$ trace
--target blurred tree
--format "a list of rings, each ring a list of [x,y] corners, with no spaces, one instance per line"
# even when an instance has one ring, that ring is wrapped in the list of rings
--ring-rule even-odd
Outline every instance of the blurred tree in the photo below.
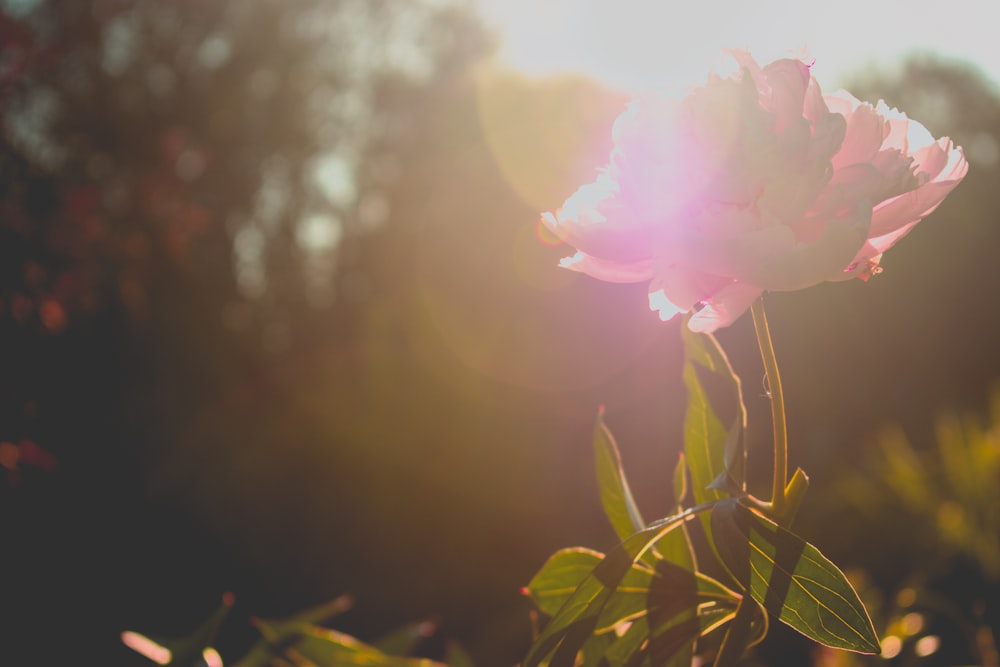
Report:
[[[19,490],[2,510],[9,540],[0,553],[0,571],[21,573],[0,603],[4,657],[53,663],[73,659],[140,660],[116,643],[124,627],[180,637],[215,604],[220,589],[232,589],[250,612],[276,616],[349,589],[360,601],[344,629],[364,636],[436,611],[487,665],[517,661],[529,639],[527,607],[516,593],[548,552],[583,531],[610,538],[599,509],[574,511],[593,498],[588,441],[597,401],[610,399],[611,420],[637,416],[629,432],[637,436],[669,421],[670,411],[645,409],[676,376],[678,354],[646,362],[640,378],[624,375],[667,330],[647,314],[642,289],[580,283],[554,265],[561,252],[538,242],[533,230],[538,210],[561,200],[607,158],[611,122],[625,100],[577,78],[540,85],[514,78],[469,76],[488,40],[464,8],[443,3],[348,2],[149,2],[7,3],[12,66],[4,101],[3,325],[5,439],[32,437],[60,456],[60,472]],[[667,475],[673,464],[669,452],[647,449]],[[594,307],[608,310],[608,323],[594,327]],[[249,625],[219,646],[254,635]],[[90,610],[99,597],[107,615]]]
[[[462,3],[297,0],[293,2],[101,1],[89,3],[7,0],[0,14],[0,211],[0,436],[4,466],[24,476],[52,464],[39,445],[58,455],[60,471],[12,491],[5,476],[0,516],[7,538],[0,554],[7,592],[0,604],[1,654],[15,662],[101,661],[114,654],[115,630],[95,637],[94,597],[104,595],[115,626],[138,608],[150,614],[159,596],[238,583],[239,559],[229,572],[215,537],[185,515],[201,510],[183,489],[169,488],[170,505],[142,503],[151,470],[186,456],[185,468],[197,467],[199,452],[172,450],[207,414],[233,407],[227,439],[236,440],[254,427],[242,409],[279,409],[290,351],[324,338],[356,335],[359,313],[349,297],[364,298],[362,277],[337,280],[350,264],[354,237],[385,222],[389,209],[383,192],[393,179],[395,155],[419,130],[410,113],[439,81],[448,81],[485,51],[488,39]]]

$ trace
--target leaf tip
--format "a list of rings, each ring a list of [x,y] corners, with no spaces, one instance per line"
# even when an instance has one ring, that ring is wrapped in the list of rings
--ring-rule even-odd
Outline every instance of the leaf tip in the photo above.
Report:
[[[172,652],[167,648],[139,633],[131,631],[123,631],[120,636],[122,643],[145,657],[160,665],[166,665],[172,661]]]

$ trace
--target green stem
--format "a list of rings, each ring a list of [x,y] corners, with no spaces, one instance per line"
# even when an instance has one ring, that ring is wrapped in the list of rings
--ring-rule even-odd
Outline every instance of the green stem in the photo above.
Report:
[[[735,615],[728,628],[712,667],[733,667],[737,665],[751,639],[752,623],[758,607],[747,592],[738,604]]]
[[[756,334],[767,378],[772,410],[772,416],[774,435],[774,470],[771,501],[771,510],[775,519],[780,523],[785,511],[785,492],[788,474],[787,451],[787,432],[782,387],[775,354],[764,310],[763,298],[760,297],[753,302],[751,309]]]
[[[774,468],[771,500],[768,504],[759,503],[760,508],[771,515],[777,523],[787,525],[808,483],[807,478],[798,470],[792,501],[793,507],[789,508],[786,492],[788,486],[787,431],[782,387],[775,354],[761,298],[754,300],[751,309],[755,330],[767,378],[772,410],[774,437]],[[739,603],[734,617],[728,628],[714,663],[714,667],[733,667],[737,665],[751,639],[753,619],[759,607],[751,597],[748,590]]]

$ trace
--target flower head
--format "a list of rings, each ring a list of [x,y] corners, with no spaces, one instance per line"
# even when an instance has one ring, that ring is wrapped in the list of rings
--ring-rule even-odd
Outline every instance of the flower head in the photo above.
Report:
[[[649,304],[665,320],[694,308],[689,327],[706,332],[731,324],[764,291],[796,290],[822,282],[868,277],[877,272],[880,256],[938,206],[969,169],[962,151],[947,138],[935,140],[923,126],[882,103],[873,107],[842,91],[824,96],[805,63],[787,58],[760,67],[747,52],[734,52],[741,71],[731,78],[714,77],[679,101],[646,97],[634,100],[614,123],[611,160],[592,183],[583,186],[554,213],[543,213],[542,220],[551,231],[578,250],[561,265],[602,280],[620,282],[649,281]]]

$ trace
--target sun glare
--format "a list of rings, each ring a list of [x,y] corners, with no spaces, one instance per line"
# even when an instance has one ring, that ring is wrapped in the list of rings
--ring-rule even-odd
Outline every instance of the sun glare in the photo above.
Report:
[[[926,0],[871,2],[867,0],[849,0],[823,5],[772,0],[748,3],[713,0],[680,6],[660,0],[624,0],[613,3],[596,0],[553,0],[542,4],[533,0],[476,0],[488,24],[500,33],[499,61],[526,74],[539,76],[563,72],[584,73],[622,91],[655,90],[667,92],[703,81],[708,68],[719,66],[724,48],[748,48],[761,63],[782,57],[807,55],[816,59],[816,76],[832,90],[846,74],[873,63],[882,66],[893,63],[912,51],[928,51],[975,62],[995,81],[1000,81],[1000,61],[995,57],[990,22],[982,20],[980,3],[960,2],[948,5],[950,27],[941,25],[939,11]]]

